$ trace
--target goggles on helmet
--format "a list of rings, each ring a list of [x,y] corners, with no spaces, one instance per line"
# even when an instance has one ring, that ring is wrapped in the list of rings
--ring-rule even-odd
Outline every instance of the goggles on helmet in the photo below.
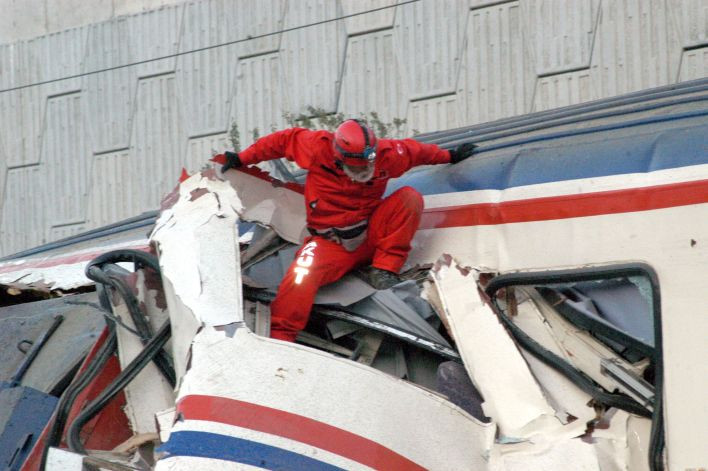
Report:
[[[354,166],[364,166],[370,164],[374,162],[376,158],[376,151],[375,147],[366,147],[362,153],[353,153],[344,151],[339,145],[335,145],[337,152],[341,155],[341,159],[345,165]]]

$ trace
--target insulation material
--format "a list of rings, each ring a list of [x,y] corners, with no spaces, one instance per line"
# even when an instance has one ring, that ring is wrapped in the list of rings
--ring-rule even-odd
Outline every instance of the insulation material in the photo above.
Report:
[[[158,450],[165,454],[155,469],[205,469],[218,459],[277,470],[276,459],[287,457],[290,470],[298,467],[292,463],[302,463],[301,469],[321,469],[326,465],[347,469],[424,469],[479,470],[487,468],[487,456],[494,440],[495,425],[482,423],[438,395],[360,364],[295,344],[259,337],[242,328],[231,338],[211,328],[205,328],[194,338],[191,366],[182,383],[177,403],[177,413],[182,419],[173,426],[168,442]],[[211,446],[201,448],[203,460],[198,463],[183,460],[195,440],[208,440]],[[256,454],[255,449],[268,449],[270,454]]]
[[[509,438],[520,439],[557,427],[559,423],[555,416],[555,412],[548,403],[516,346],[494,314],[481,298],[472,272],[457,265],[448,255],[442,258],[432,271],[438,293],[464,362],[471,379],[485,400],[483,407],[484,413],[498,423],[502,435]]]
[[[298,185],[287,184],[271,179],[266,173],[254,168],[240,170],[230,170],[221,176],[232,184],[242,204],[237,210],[242,220],[257,222],[273,228],[279,236],[288,241],[297,244],[301,243],[307,235],[305,206],[303,194],[295,189],[300,189]]]

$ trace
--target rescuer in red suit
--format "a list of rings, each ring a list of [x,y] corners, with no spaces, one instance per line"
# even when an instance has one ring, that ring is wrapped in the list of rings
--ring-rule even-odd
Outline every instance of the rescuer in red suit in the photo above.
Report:
[[[449,151],[432,144],[426,144],[410,139],[397,140],[377,139],[373,131],[361,121],[352,119],[343,122],[334,133],[295,128],[279,131],[261,138],[240,153],[227,152],[213,159],[224,164],[222,170],[285,157],[308,171],[304,191],[308,229],[311,235],[304,242],[280,284],[277,295],[271,305],[271,337],[294,342],[297,334],[307,323],[315,296],[319,287],[337,280],[353,269],[365,265],[371,265],[364,272],[369,283],[376,289],[387,289],[400,281],[397,274],[403,265],[411,248],[410,243],[418,227],[423,208],[423,199],[420,193],[411,187],[402,187],[382,200],[388,180],[400,176],[412,167],[420,165],[456,163],[472,155],[475,145],[468,143]]]

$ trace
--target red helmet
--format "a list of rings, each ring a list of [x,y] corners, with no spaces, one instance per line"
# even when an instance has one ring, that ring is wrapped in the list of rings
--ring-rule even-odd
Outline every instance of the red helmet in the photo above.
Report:
[[[349,166],[365,166],[374,162],[376,155],[376,151],[377,139],[373,131],[361,121],[354,119],[350,119],[341,123],[334,133],[334,141],[333,145],[334,149],[335,159]]]

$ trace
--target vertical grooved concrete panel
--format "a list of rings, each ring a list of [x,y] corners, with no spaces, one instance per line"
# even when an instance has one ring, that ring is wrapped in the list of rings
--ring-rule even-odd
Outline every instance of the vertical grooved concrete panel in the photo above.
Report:
[[[174,54],[178,51],[184,4],[164,7],[157,10],[148,11],[132,16],[127,17],[130,43],[129,47],[133,52],[131,62],[138,62]],[[139,77],[145,77],[158,74],[173,72],[175,69],[176,59],[173,57],[134,66]]]
[[[530,112],[530,97],[535,76],[530,72],[530,62],[525,52],[518,2],[510,2],[471,11],[467,25],[467,48],[461,76],[461,85],[467,108],[467,124],[479,123]]]
[[[127,148],[130,143],[131,122],[138,70],[134,67],[126,67],[107,72],[88,75],[83,78],[83,88],[86,98],[86,104],[90,118],[86,124],[91,138],[91,148],[94,153],[101,153],[120,148]],[[95,24],[89,28],[85,67],[85,71],[95,71],[130,63],[134,57],[127,18],[119,18],[113,21]]]
[[[395,31],[396,46],[401,52],[401,56],[407,58],[400,73],[406,78],[410,98],[419,98],[454,91],[458,74],[464,38],[464,29],[469,7],[467,2],[456,0],[424,0],[417,3],[404,5],[397,8]]]
[[[667,5],[673,17],[679,32],[679,40],[682,47],[687,48],[708,44],[708,2],[705,0],[667,0]]]
[[[561,72],[581,67],[589,67],[590,63],[593,38],[599,9],[600,0],[529,0],[520,2],[521,12],[527,24],[529,52],[534,57],[535,72],[540,75]]]
[[[284,84],[281,81],[281,63],[279,54],[275,53],[240,60],[238,65],[234,122],[236,122],[240,136],[240,144],[242,149],[254,141],[253,136],[255,128],[261,137],[272,130],[281,128],[284,124],[283,113],[287,108],[282,88]]]
[[[212,156],[233,148],[226,133],[201,137],[199,138],[189,139],[185,161],[183,165],[190,175],[200,171],[206,165],[210,165],[209,160]]]
[[[39,166],[24,167],[7,170],[3,209],[0,215],[0,241],[2,241],[2,249],[4,254],[16,252],[46,242],[45,232],[46,224],[46,212],[51,210],[47,207],[47,196],[43,196],[37,184],[41,177]]]
[[[593,88],[589,69],[579,71],[571,72],[543,77],[538,79],[534,96],[533,111],[541,111],[584,102],[596,99],[596,94]]]
[[[18,81],[19,70],[16,66],[17,58],[17,43],[10,44],[0,45],[0,90],[7,89],[13,87]],[[0,128],[0,178],[0,194],[3,194],[4,177],[4,173],[6,166],[10,161],[12,154],[17,154],[18,142],[21,136],[11,133],[10,125],[3,120],[3,124]],[[17,109],[19,98],[19,92],[0,92],[0,116],[13,117],[13,121],[17,119]],[[2,201],[0,201],[0,214],[2,206]]]
[[[42,147],[42,161],[44,181],[36,183],[47,192],[48,217],[49,226],[63,225],[83,222],[85,218],[85,206],[87,194],[87,174],[90,170],[89,147],[83,127],[84,119],[82,111],[82,96],[79,92],[49,99],[47,105],[46,127]]]
[[[397,7],[392,7],[369,13],[353,16],[345,20],[347,34],[352,35],[359,34],[375,30],[392,27]],[[397,0],[341,0],[344,15],[350,15],[397,4]]]
[[[708,47],[703,47],[705,48],[693,49],[683,52],[678,80],[681,81],[685,81],[707,77],[708,75]]]
[[[281,54],[283,83],[290,107],[289,111],[293,113],[307,113],[307,107],[321,108],[329,112],[335,112],[337,103],[336,99],[340,86],[339,78],[342,69],[346,43],[346,33],[343,21],[336,21],[284,33],[281,46]],[[285,28],[291,28],[341,16],[340,3],[327,0],[302,0],[290,5],[285,17]]]
[[[237,57],[237,49],[234,45],[225,47],[211,49],[178,57],[177,73],[179,92],[184,108],[184,115],[188,117],[184,124],[188,137],[226,131],[228,123]],[[227,7],[230,2],[223,0],[205,0],[186,4],[185,10],[184,29],[181,42],[181,51],[189,51],[227,42],[234,35],[230,33],[237,16],[234,9]]]
[[[131,208],[134,215],[157,208],[163,196],[178,183],[181,169],[181,151],[185,142],[182,129],[177,99],[174,74],[164,74],[140,80],[138,86],[137,107],[133,130],[133,177],[138,182],[136,206]]]
[[[667,84],[676,80],[680,49],[675,32],[670,26],[664,0],[616,0],[609,2],[603,2],[601,15],[592,62],[592,80],[597,83],[600,96],[606,97]]]
[[[462,125],[461,121],[462,113],[460,104],[456,94],[452,94],[433,98],[411,102],[408,107],[408,111],[406,127],[406,134],[411,135],[418,133],[430,132],[449,129],[453,129]]]
[[[8,159],[4,162],[8,167],[38,163],[40,159],[40,143],[45,97],[42,87],[30,87],[19,90],[0,94],[0,113],[4,116],[11,116],[13,119],[4,119],[0,128],[0,135],[5,147]],[[20,86],[40,81],[39,51],[37,45],[38,41],[20,41],[5,50],[10,55],[9,60],[2,61],[11,68],[6,80],[9,87]]]
[[[140,214],[141,185],[142,181],[135,168],[135,159],[131,157],[131,152],[127,150],[98,155],[92,157],[89,203],[87,222],[92,228],[104,225]]]
[[[36,43],[38,59],[39,74],[37,78],[42,81],[51,80],[77,75],[84,71],[83,63],[86,48],[88,28],[84,27],[55,33],[39,38]],[[81,77],[67,80],[61,80],[42,86],[44,93],[49,96],[77,91],[81,89]]]
[[[405,117],[407,93],[403,76],[405,70],[399,63],[393,40],[393,29],[366,34],[349,38],[349,43],[347,49],[346,64],[343,77],[338,110],[348,117],[357,117],[360,113],[377,112],[383,121],[388,122],[395,118]]]
[[[257,38],[258,36],[283,30],[283,19],[287,6],[287,0],[260,0],[256,2],[249,0],[231,0],[226,2],[236,19],[228,29],[229,33],[234,37],[230,40],[238,40],[250,37],[255,38],[238,44],[238,57],[244,57],[275,52],[280,48],[282,34],[276,34]]]

